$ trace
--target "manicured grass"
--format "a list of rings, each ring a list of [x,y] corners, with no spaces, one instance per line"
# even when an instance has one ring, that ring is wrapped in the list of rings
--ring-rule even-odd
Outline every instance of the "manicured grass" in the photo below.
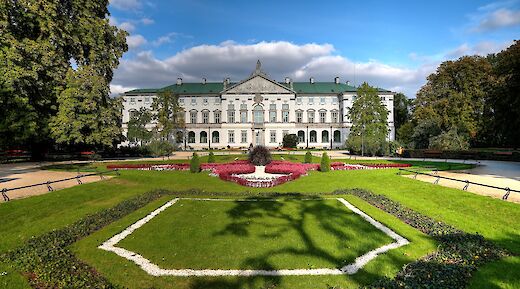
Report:
[[[478,232],[488,239],[520,256],[520,227],[517,222],[520,218],[520,209],[519,205],[450,188],[443,187],[397,176],[397,169],[364,171],[335,171],[327,173],[312,172],[307,176],[270,189],[253,189],[222,181],[205,173],[136,171],[121,171],[120,177],[96,183],[91,183],[25,199],[0,204],[0,229],[1,235],[0,252],[15,248],[30,238],[71,223],[86,215],[114,205],[130,197],[155,188],[163,188],[177,191],[195,189],[199,189],[208,192],[226,192],[233,196],[243,195],[248,191],[252,197],[259,192],[273,191],[282,192],[329,192],[343,188],[364,188],[389,197],[419,212],[471,233]],[[498,286],[505,288],[520,288],[520,278],[516,275],[520,270],[520,257],[511,257],[485,266],[477,273],[471,288],[492,288]],[[254,286],[257,279],[229,278],[211,284],[211,279],[177,280],[175,284],[190,284],[191,288],[197,284],[202,288],[220,284],[226,285],[243,284]],[[126,274],[136,276],[135,280],[146,279],[136,267],[133,272],[115,272],[116,268],[123,269],[133,265],[114,265],[117,256],[104,267],[115,267],[100,271],[114,282],[125,282]],[[368,284],[362,280],[368,281],[383,275],[393,276],[401,267],[396,267],[391,263],[378,266],[392,268],[385,271],[373,270],[373,278],[353,276],[356,281],[344,281],[350,284]],[[0,270],[9,272],[7,276],[0,276],[0,285],[8,282],[10,288],[24,288],[24,281],[9,269],[1,270],[6,264],[0,264]],[[80,256],[101,269],[105,261],[90,260],[89,256],[99,256],[95,244],[91,246],[88,256]],[[311,279],[286,278],[295,284],[311,282]],[[149,281],[145,284],[164,284],[156,287],[168,287],[169,281]],[[407,257],[400,264],[413,260]],[[411,256],[421,257],[412,251]],[[279,281],[285,284],[294,284],[287,281]],[[374,212],[381,212],[369,206]],[[440,167],[445,163],[436,163]],[[109,235],[98,241],[104,241]],[[118,232],[114,229],[112,235]]]
[[[202,277],[154,277],[147,274],[132,262],[122,258],[113,253],[98,249],[97,246],[172,198],[168,197],[160,199],[74,244],[72,248],[77,256],[91,264],[112,282],[131,288],[281,288],[325,288],[335,286],[343,288],[355,288],[364,284],[369,284],[381,277],[393,277],[403,265],[410,262],[435,250],[436,244],[427,236],[402,222],[398,219],[368,204],[362,200],[352,195],[336,196],[342,197],[377,220],[381,222],[399,234],[410,240],[411,244],[386,252],[370,262],[361,270],[353,275],[335,276],[293,276],[271,277],[216,277],[212,278]],[[292,206],[264,210],[266,206],[245,209],[252,212],[266,215],[266,220],[275,220],[278,226],[289,223],[287,221],[267,216],[274,212],[291,213],[301,205],[291,200]],[[261,244],[251,248],[247,254],[259,265],[273,265],[277,256],[266,255],[262,251],[265,246]],[[306,260],[315,260],[322,263],[328,261],[313,258],[309,247],[303,246],[302,254],[290,256],[293,261],[303,262],[307,266]],[[241,239],[251,237],[235,236],[232,242],[222,245],[227,247],[229,254],[237,254],[236,249],[241,247],[235,243]],[[331,220],[325,220],[318,222],[326,225],[330,223],[329,229],[339,228],[339,233],[344,232],[350,234],[347,230],[333,221],[339,218],[332,216]],[[279,241],[277,248],[285,248],[294,243],[294,240]],[[325,228],[314,228],[333,238],[336,233]],[[321,200],[312,203],[329,209],[328,200],[324,205]],[[193,236],[184,233],[182,229],[172,238],[180,238],[181,234],[185,236]],[[235,203],[226,203],[233,211],[238,208]],[[303,225],[304,231],[308,232],[313,226]],[[196,244],[183,244],[186,248],[200,245]],[[196,251],[192,251],[194,259],[200,257]],[[134,234],[150,225],[153,221],[137,230]],[[339,213],[343,218],[346,212],[341,208]],[[324,242],[315,235],[317,244]],[[252,230],[261,224],[250,224]],[[224,256],[229,259],[226,263],[236,262],[231,258]],[[331,246],[326,250],[336,250],[336,246]],[[172,215],[175,210],[174,206],[170,207]],[[253,230],[262,236],[263,231]],[[277,264],[289,261],[280,259]],[[365,238],[362,233],[355,238]],[[336,203],[331,203],[335,212]],[[209,212],[203,221],[208,221]],[[345,219],[341,218],[340,222],[344,222],[350,218]],[[310,225],[318,220],[310,220]],[[281,234],[291,234],[281,230]],[[192,234],[201,234],[198,230]],[[195,260],[185,260],[193,263]],[[195,218],[191,215],[187,218]],[[213,207],[213,203],[208,206]],[[262,220],[262,216],[257,216]],[[232,236],[222,236],[227,238]],[[173,265],[169,263],[164,265]]]
[[[267,270],[294,269],[339,268],[354,262],[355,258],[381,246],[395,241],[334,199],[317,200],[255,201],[198,201],[182,199],[119,243],[120,247],[138,253],[164,269],[263,269]]]

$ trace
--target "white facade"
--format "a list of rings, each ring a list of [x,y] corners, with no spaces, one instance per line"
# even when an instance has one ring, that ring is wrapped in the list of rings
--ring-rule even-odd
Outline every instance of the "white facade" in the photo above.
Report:
[[[230,84],[228,79],[221,83],[184,83],[179,78],[176,84],[165,88],[173,90],[179,97],[179,102],[185,112],[185,125],[183,142],[179,143],[180,149],[205,149],[246,148],[252,145],[264,145],[271,148],[281,147],[284,134],[297,134],[300,139],[299,148],[342,148],[348,137],[351,125],[346,115],[355,98],[356,88],[346,84],[339,83],[339,79],[335,77],[334,82],[316,82],[312,79],[307,83],[294,83],[287,79],[281,83],[271,80],[260,69],[260,64],[248,79],[235,84]],[[140,89],[124,93],[123,126],[124,134],[126,134],[131,112],[142,108],[151,109],[153,100],[157,94],[157,90]],[[395,132],[394,125],[393,102],[394,92],[379,90],[380,98],[389,111],[388,117],[389,131],[388,140],[394,140]],[[150,124],[149,129],[153,128],[154,124]]]

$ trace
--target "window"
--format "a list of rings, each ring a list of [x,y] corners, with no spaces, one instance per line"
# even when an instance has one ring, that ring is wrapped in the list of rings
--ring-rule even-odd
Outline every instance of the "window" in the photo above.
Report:
[[[197,111],[191,111],[190,114],[190,123],[197,123]]]
[[[297,134],[298,138],[298,142],[300,143],[304,143],[305,141],[305,132],[301,130],[300,131],[299,130]]]
[[[184,98],[179,98],[179,104],[184,104]]]
[[[241,111],[240,114],[240,122],[243,123],[247,123],[247,111]]]
[[[189,131],[188,136],[188,143],[195,143],[195,132],[191,131]]]
[[[203,99],[203,104],[206,105],[208,104],[208,98],[206,97],[204,98]]]
[[[329,141],[329,132],[325,130],[323,131],[322,132],[322,143],[328,143]]]
[[[191,103],[192,105],[196,105],[197,102],[195,97],[192,97],[191,99]]]
[[[264,111],[262,106],[258,105],[254,107],[253,112],[254,119],[254,123],[259,124],[265,123],[264,122]]]
[[[221,123],[221,112],[219,111],[215,111],[214,114],[214,122],[218,124]]]
[[[341,132],[339,130],[335,130],[333,136],[333,141],[336,143],[340,143],[341,141]]]
[[[240,109],[243,110],[247,110],[247,104],[243,103],[240,105]]]
[[[235,111],[228,111],[228,123],[234,123],[235,121]]]
[[[302,103],[302,99],[303,98],[299,97],[295,99],[297,100],[296,101],[297,105],[302,105],[303,101]]]
[[[270,105],[269,109],[272,110],[276,110],[276,105],[277,104],[274,103],[270,104]]]
[[[332,123],[338,123],[338,112],[336,111],[332,111],[331,113]]]
[[[289,111],[283,111],[282,114],[282,122],[284,123],[288,123],[289,121]]]
[[[135,104],[135,98],[130,98],[130,104]]]
[[[277,121],[276,110],[276,104],[270,104],[269,119],[269,121],[274,123],[275,122]]]
[[[201,132],[200,133],[200,143],[207,143],[207,132],[203,131]]]
[[[137,112],[138,114],[137,110],[133,109],[132,108],[129,112],[129,119],[132,120],[130,119],[135,119],[137,116]]]
[[[314,111],[308,111],[308,123],[314,123],[315,113]]]
[[[326,111],[320,111],[319,114],[320,119],[320,123],[325,123],[326,121]]]
[[[272,130],[271,132],[270,130],[270,142],[272,143],[276,143],[276,131]]]
[[[220,97],[215,97],[214,102],[216,104],[220,104],[221,102]]]
[[[297,111],[296,114],[296,119],[297,123],[302,123],[303,116],[303,112],[301,111]]]
[[[212,142],[215,143],[219,143],[219,132],[217,131],[213,131],[212,134]]]
[[[324,105],[326,101],[326,98],[324,97],[320,97],[320,105]]]
[[[282,104],[282,110],[289,110],[289,104]]]
[[[282,133],[282,137],[284,137],[289,134],[289,131],[287,130],[283,130]]]
[[[241,143],[247,143],[247,132],[246,130],[242,130],[241,133]]]
[[[234,131],[228,131],[228,141],[229,143],[233,143],[235,142],[234,135]]]
[[[150,102],[150,97],[145,97],[145,102],[144,100],[145,104],[149,104]]]
[[[202,120],[204,124],[210,123],[209,122],[209,111],[203,111],[202,114]]]
[[[314,98],[313,97],[309,97],[308,100],[308,104],[312,104],[310,105],[314,104]]]
[[[316,131],[312,130],[311,129],[310,134],[309,141],[312,143],[316,143],[317,141],[317,135]]]
[[[332,104],[337,105],[338,101],[338,98],[337,97],[333,97],[332,100]]]

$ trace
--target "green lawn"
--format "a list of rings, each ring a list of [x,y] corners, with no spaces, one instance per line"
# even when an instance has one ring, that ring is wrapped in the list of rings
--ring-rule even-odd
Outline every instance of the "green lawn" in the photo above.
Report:
[[[455,189],[438,186],[398,176],[396,168],[386,170],[314,172],[297,180],[269,189],[253,189],[222,181],[205,173],[136,171],[121,171],[120,177],[95,183],[91,183],[42,195],[0,204],[0,252],[15,248],[30,238],[71,223],[88,214],[110,207],[128,198],[155,188],[162,188],[177,191],[196,189],[203,190],[198,196],[204,196],[206,192],[224,192],[230,197],[253,196],[261,192],[273,192],[324,193],[343,188],[364,188],[389,197],[419,212],[471,233],[478,232],[486,238],[507,249],[516,255],[484,266],[473,279],[471,288],[520,288],[520,279],[517,274],[520,270],[520,209],[519,205]],[[98,252],[97,245],[119,231],[122,225],[118,222],[118,227],[108,227],[93,235],[79,242],[89,248],[78,251],[80,257],[99,268],[110,280],[131,285],[132,280],[138,280],[157,287],[166,286],[171,280],[167,278],[156,281],[142,275],[140,270],[129,263],[113,264],[121,258],[109,252]],[[393,256],[401,262],[384,262],[386,257],[397,253],[385,254],[376,268],[366,267],[367,273],[351,276],[346,284],[363,284],[379,276],[393,276],[403,264],[424,255],[428,249],[407,252],[408,256]],[[230,286],[234,284],[244,284],[255,287],[256,281],[242,278],[233,278],[216,280],[187,278],[173,282],[186,288],[202,288],[220,284]],[[0,277],[0,288],[27,288],[24,279],[5,264],[0,263],[0,272],[8,272]],[[407,238],[410,235],[397,230],[394,226],[406,226],[410,231],[417,232],[399,221],[387,224],[393,218],[359,200],[354,204]],[[312,284],[312,279],[291,277],[277,284]],[[333,281],[342,280],[323,278],[324,283],[334,285]],[[439,168],[446,168],[446,163],[433,164]],[[126,219],[121,221],[127,226],[133,222]],[[132,215],[147,214],[145,210]],[[428,167],[432,164],[420,164]],[[378,214],[385,218],[377,218]]]

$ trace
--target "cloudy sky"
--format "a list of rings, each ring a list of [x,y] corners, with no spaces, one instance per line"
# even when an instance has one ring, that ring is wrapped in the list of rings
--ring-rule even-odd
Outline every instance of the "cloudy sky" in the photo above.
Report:
[[[128,42],[129,50],[122,59],[111,84],[111,93],[116,94],[135,88],[156,88],[174,83],[179,76],[186,81],[201,81],[202,76],[211,81],[220,81],[229,76],[233,82],[246,78],[254,68],[258,58],[262,61],[263,69],[273,78],[281,82],[286,75],[297,81],[306,81],[312,76],[318,81],[332,81],[335,76],[355,84],[365,81],[372,85],[404,93],[412,98],[441,61],[458,58],[463,55],[474,54],[484,55],[502,50],[510,45],[514,39],[520,39],[520,0],[502,1],[461,0],[411,1],[277,1],[135,0],[111,0],[109,5],[111,23],[129,32]]]

